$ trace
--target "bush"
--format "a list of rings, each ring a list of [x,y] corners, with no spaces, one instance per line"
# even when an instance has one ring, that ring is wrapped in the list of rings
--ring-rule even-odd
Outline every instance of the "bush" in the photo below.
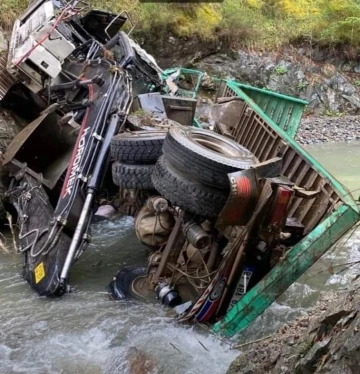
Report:
[[[8,31],[13,28],[12,27],[13,23],[19,13],[23,11],[28,5],[28,1],[26,0],[1,0],[0,5],[0,27]]]
[[[116,13],[125,10],[129,12],[137,25],[136,31],[143,34],[152,33],[163,37],[168,31],[178,36],[189,36],[196,35],[205,41],[209,39],[220,37],[237,47],[249,47],[259,49],[273,50],[287,44],[301,40],[314,44],[329,45],[334,44],[360,46],[360,3],[356,0],[226,0],[222,3],[212,4],[201,3],[191,4],[141,3],[137,0],[89,0],[94,7],[110,10]],[[1,0],[0,11],[0,27],[10,28],[15,16],[27,6],[29,0]]]

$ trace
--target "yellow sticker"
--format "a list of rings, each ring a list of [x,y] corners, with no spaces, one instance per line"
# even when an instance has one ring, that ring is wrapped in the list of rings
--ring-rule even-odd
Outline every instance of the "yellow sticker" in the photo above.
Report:
[[[45,271],[43,262],[41,262],[35,269],[34,274],[35,272],[35,283],[38,284],[45,276]]]

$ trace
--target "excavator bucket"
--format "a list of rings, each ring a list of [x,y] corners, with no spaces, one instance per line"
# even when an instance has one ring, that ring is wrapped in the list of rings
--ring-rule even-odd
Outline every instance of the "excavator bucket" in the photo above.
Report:
[[[76,139],[77,129],[68,124],[62,125],[59,124],[58,117],[55,113],[47,113],[40,116],[18,134],[9,146],[4,155],[4,165],[9,167],[13,173],[23,170],[38,180],[50,189],[54,188],[65,171],[69,164]]]

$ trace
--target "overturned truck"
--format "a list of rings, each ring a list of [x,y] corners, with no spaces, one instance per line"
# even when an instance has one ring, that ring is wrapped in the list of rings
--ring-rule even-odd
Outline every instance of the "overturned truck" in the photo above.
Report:
[[[6,68],[15,83],[6,94],[31,103],[33,120],[14,140],[4,155],[4,165],[11,176],[7,195],[17,211],[20,230],[19,238],[24,259],[24,277],[39,295],[62,295],[67,291],[71,265],[81,256],[91,238],[90,224],[99,196],[109,182],[105,175],[111,173],[110,184],[117,187],[120,207],[128,214],[136,216],[135,230],[139,240],[147,246],[150,252],[147,264],[121,269],[110,284],[111,293],[116,300],[130,297],[160,300],[163,305],[174,307],[180,321],[195,321],[215,324],[215,330],[230,335],[247,326],[328,249],[359,220],[359,211],[349,192],[313,159],[293,140],[305,105],[303,101],[230,81],[220,81],[215,104],[211,109],[214,130],[203,129],[195,119],[196,95],[202,73],[185,69],[172,69],[167,73],[122,30],[129,22],[127,13],[115,14],[79,8],[82,3],[75,1],[62,5],[57,2],[37,0],[15,24]]]
[[[141,299],[157,298],[165,305],[175,308],[179,320],[214,324],[214,330],[230,336],[248,326],[259,315],[359,220],[358,206],[346,189],[293,140],[306,103],[300,100],[230,81],[222,81],[217,92],[216,104],[211,108],[212,118],[216,120],[214,131],[172,126],[163,136],[161,149],[147,141],[151,133],[142,136],[150,154],[154,155],[149,184],[157,191],[140,210],[136,218],[135,227],[138,238],[152,250],[146,267],[126,267],[119,272],[110,284],[113,296],[118,299],[133,297]],[[132,154],[137,156],[137,163],[149,168],[147,161],[134,146],[136,133],[115,135],[112,141],[113,175],[121,189],[131,187],[119,175],[121,166],[129,161],[128,155],[118,152],[118,145],[131,136],[133,140]]]
[[[162,84],[161,71],[137,45],[131,45],[128,35],[119,30],[127,20],[125,13],[118,15],[92,10],[88,12],[78,7],[83,3],[76,1],[64,4],[57,2],[38,0],[15,23],[9,51],[7,68],[14,80],[20,83],[39,111],[39,116],[26,127],[13,141],[4,155],[4,163],[13,177],[7,194],[18,212],[20,231],[20,250],[25,256],[24,277],[40,295],[64,294],[71,264],[80,256],[90,239],[89,228],[95,195],[99,190],[108,162],[108,152],[111,139],[123,127],[133,101],[133,95],[158,89]],[[135,83],[132,78],[133,74],[137,77]]]

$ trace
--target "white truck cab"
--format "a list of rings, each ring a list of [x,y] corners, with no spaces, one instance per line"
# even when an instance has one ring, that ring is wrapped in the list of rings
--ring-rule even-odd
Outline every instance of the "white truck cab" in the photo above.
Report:
[[[35,93],[39,92],[43,87],[44,80],[53,80],[59,75],[63,61],[74,51],[75,45],[65,37],[57,27],[65,12],[58,12],[53,2],[49,0],[37,0],[22,16],[15,21],[12,33],[8,57],[7,68],[8,72],[17,80],[21,82]]]

